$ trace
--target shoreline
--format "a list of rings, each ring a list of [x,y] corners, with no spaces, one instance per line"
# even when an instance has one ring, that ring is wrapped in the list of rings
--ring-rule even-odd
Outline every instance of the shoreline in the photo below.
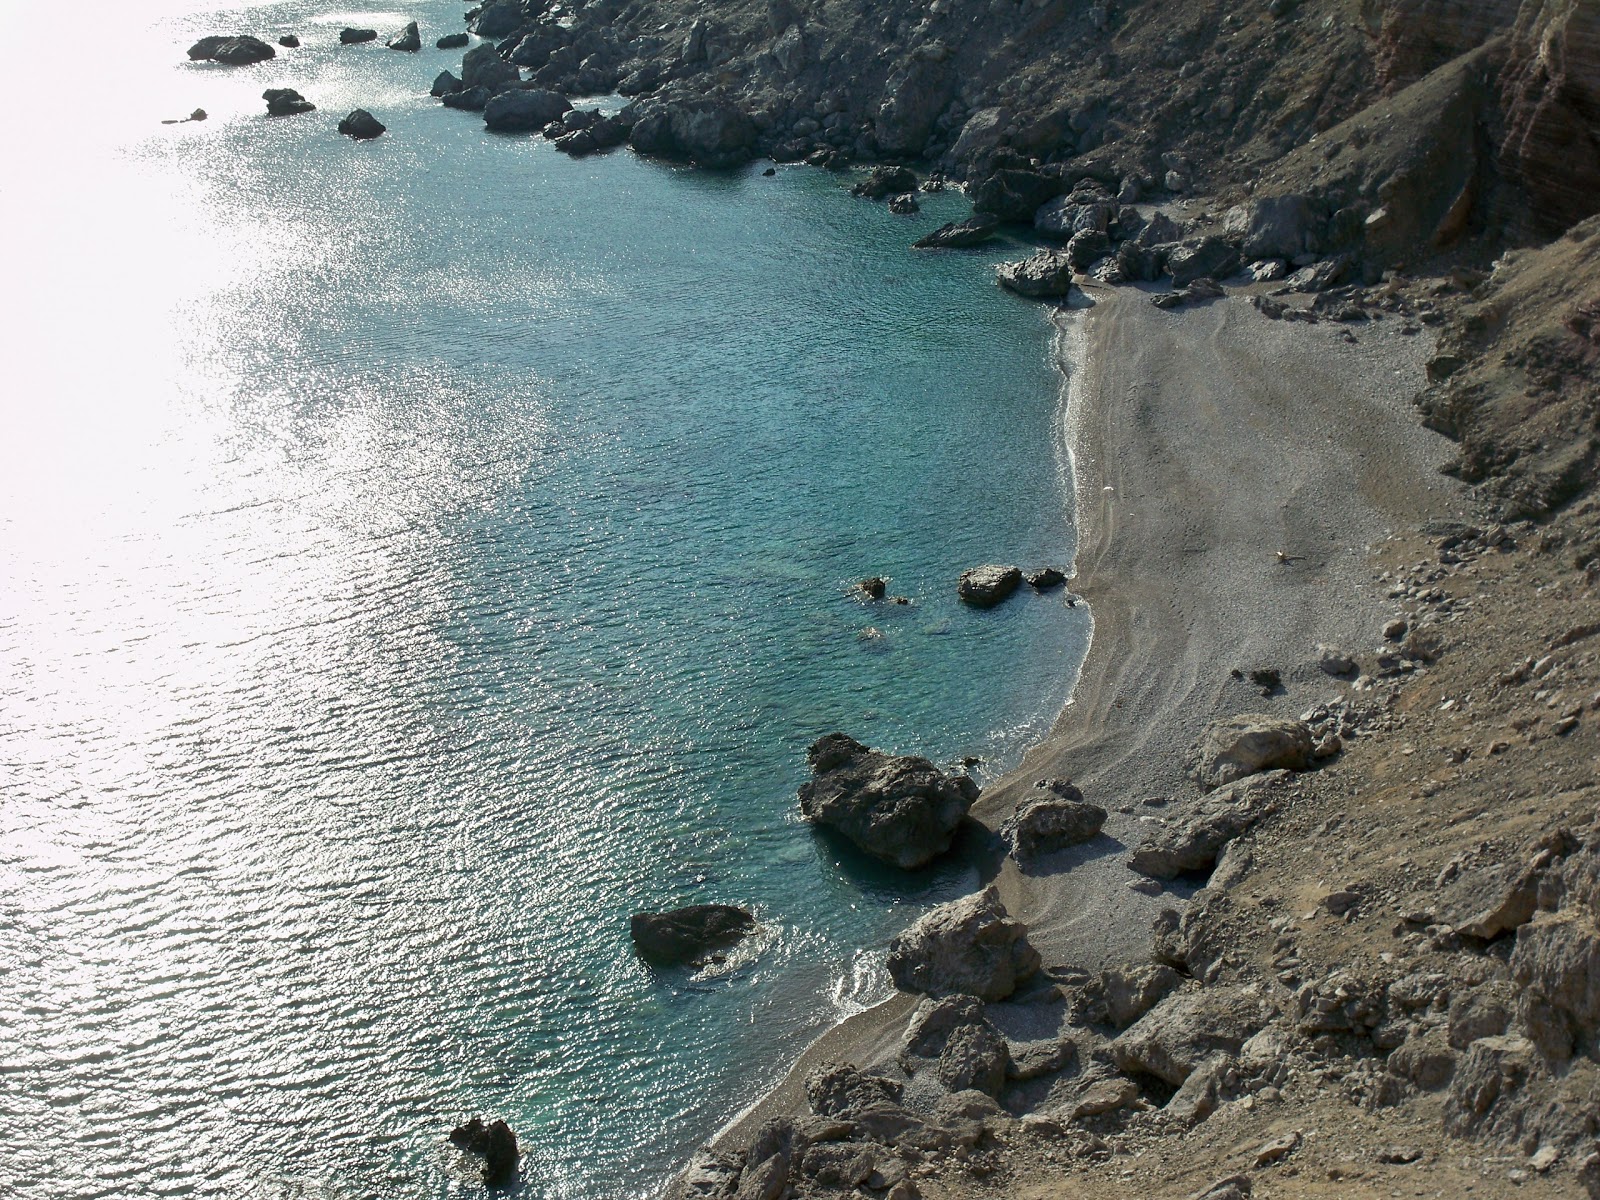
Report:
[[[1138,879],[1123,864],[1154,810],[1140,801],[1197,792],[1186,776],[1186,750],[1211,719],[1249,710],[1294,716],[1310,703],[1306,685],[1337,689],[1314,665],[1317,643],[1364,647],[1383,602],[1365,583],[1369,548],[1394,530],[1462,510],[1464,490],[1435,469],[1450,443],[1419,424],[1406,397],[1422,384],[1432,338],[1403,336],[1392,321],[1378,323],[1356,347],[1336,340],[1338,329],[1267,321],[1238,296],[1173,313],[1153,308],[1142,290],[1089,287],[1089,305],[1056,312],[1053,352],[1065,378],[1062,425],[1073,474],[1078,542],[1070,582],[1092,614],[1088,647],[1069,699],[1046,736],[983,793],[970,815],[995,830],[1040,779],[1065,775],[1112,814],[1101,838],[1053,855],[1025,875],[1010,857],[986,875],[1049,965],[1093,969],[1147,957],[1151,924],[1159,910],[1188,899],[1195,887],[1175,882],[1151,897],[1126,886]],[[917,996],[901,993],[821,1034],[768,1093],[721,1128],[709,1144],[723,1150],[742,1145],[766,1119],[803,1109],[805,1078],[825,1061],[848,1061],[866,1067],[892,1062]],[[1228,672],[1277,665],[1292,692],[1267,698]],[[1306,560],[1285,567],[1274,555],[1281,548]],[[1202,371],[1184,372],[1190,358],[1209,358]],[[1315,424],[1315,445],[1300,424]]]

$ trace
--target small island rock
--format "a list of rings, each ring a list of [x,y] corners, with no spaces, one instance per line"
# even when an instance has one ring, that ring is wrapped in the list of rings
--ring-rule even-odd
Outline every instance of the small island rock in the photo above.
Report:
[[[441,36],[436,42],[436,47],[440,49],[453,49],[466,47],[471,39],[466,32],[457,32]]]
[[[1046,591],[1051,590],[1064,584],[1066,578],[1063,572],[1053,567],[1046,567],[1030,572],[1026,576],[1026,580],[1030,587],[1037,591]]]
[[[348,27],[340,30],[339,39],[341,44],[345,45],[365,43],[376,39],[378,35],[376,30]]]
[[[637,952],[647,961],[667,965],[693,962],[702,958],[711,950],[740,940],[755,927],[755,919],[748,910],[730,905],[710,904],[687,907],[660,913],[642,912],[633,914],[630,924],[630,933]]]
[[[284,88],[266,89],[262,97],[267,103],[268,116],[280,117],[314,111],[316,106],[308,101],[294,89]]]
[[[907,870],[919,867],[948,850],[955,833],[980,792],[976,783],[964,775],[948,775],[920,756],[893,756],[871,749],[844,734],[836,732],[818,740],[807,753],[814,778],[798,790],[802,814],[811,822],[835,829],[867,853]]]
[[[1066,253],[1047,250],[1041,250],[1024,260],[1001,263],[996,268],[997,281],[1004,287],[1020,295],[1031,298],[1046,298],[1067,296],[1072,285],[1073,269],[1072,262]]]
[[[451,1142],[462,1149],[483,1158],[482,1173],[483,1182],[490,1185],[499,1185],[510,1181],[516,1174],[519,1156],[516,1137],[503,1119],[485,1123],[479,1116],[452,1130],[449,1136]]]
[[[213,35],[201,39],[187,50],[188,59],[195,61],[209,60],[228,65],[248,65],[274,58],[277,51],[269,44],[250,35],[237,35],[231,36]]]
[[[399,51],[415,53],[421,51],[421,40],[418,22],[412,21],[401,31],[390,38],[386,44],[388,48]]]
[[[363,109],[358,109],[353,111],[339,123],[338,132],[358,140],[370,140],[378,137],[386,131],[386,127],[369,112]]]
[[[912,244],[914,249],[944,249],[963,248],[978,245],[990,239],[1003,223],[998,218],[988,214],[975,214],[961,221],[948,223]]]
[[[298,48],[301,43],[299,37],[293,34],[286,34],[278,39],[278,45],[285,48]]]
[[[964,570],[958,583],[958,597],[962,602],[974,607],[985,608],[992,607],[1002,602],[1016,591],[1022,578],[1020,569],[1010,565],[987,564]]]
[[[1010,919],[994,887],[934,908],[891,942],[887,966],[898,989],[935,996],[966,994],[987,1001],[1001,1001],[1012,994],[1019,983],[1035,973],[1041,961],[1038,953],[1026,939],[1026,927]]]

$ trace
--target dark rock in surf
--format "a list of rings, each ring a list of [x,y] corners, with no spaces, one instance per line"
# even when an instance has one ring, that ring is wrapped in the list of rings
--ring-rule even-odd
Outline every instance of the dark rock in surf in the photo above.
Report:
[[[187,50],[188,59],[195,61],[211,60],[226,65],[249,65],[274,58],[277,52],[271,45],[257,38],[247,35],[224,36],[212,35],[201,39]]]
[[[452,1130],[449,1136],[451,1142],[462,1149],[483,1158],[482,1171],[483,1182],[492,1186],[504,1184],[512,1180],[517,1171],[519,1155],[516,1137],[503,1119],[485,1123],[479,1116]]]
[[[342,45],[359,44],[375,40],[378,35],[376,30],[346,27],[339,32],[339,40]]]
[[[1052,590],[1064,584],[1066,578],[1063,572],[1053,567],[1046,567],[1027,573],[1026,580],[1030,587],[1037,591],[1045,591]]]
[[[918,185],[917,177],[910,169],[902,166],[877,166],[872,169],[865,180],[854,185],[851,189],[851,195],[877,200],[896,195],[915,191]]]
[[[316,107],[295,90],[286,88],[266,89],[262,96],[267,104],[268,116],[279,117],[293,115],[314,111]]]
[[[928,249],[963,248],[980,244],[990,239],[1003,223],[998,218],[988,214],[975,214],[965,220],[948,223],[912,244],[915,249]]]
[[[298,48],[301,43],[299,38],[291,33],[278,38],[278,45],[285,48]]]
[[[469,35],[463,31],[442,36],[436,42],[436,47],[440,49],[453,49],[466,47],[470,41]]]
[[[885,596],[887,581],[881,577],[870,577],[861,581],[859,585],[860,590],[869,598],[875,600],[881,599]]]
[[[994,564],[986,564],[963,571],[958,584],[958,598],[964,603],[973,607],[988,608],[1001,603],[1017,590],[1022,578],[1020,569],[1014,566]]]
[[[485,43],[474,47],[463,57],[461,77],[466,90],[485,86],[493,94],[517,85],[520,79],[517,68],[500,57],[494,45]]]
[[[368,140],[377,138],[386,131],[386,127],[369,112],[363,109],[358,109],[353,111],[339,123],[338,132],[358,140]]]
[[[419,28],[417,22],[412,21],[400,32],[391,37],[386,44],[389,49],[405,52],[415,53],[421,51],[421,41]]]
[[[888,207],[891,213],[899,215],[911,215],[920,211],[920,205],[914,193],[908,192],[893,197],[889,200]]]
[[[440,99],[443,106],[466,111],[482,112],[491,98],[491,92],[487,87],[466,88],[442,95]]]
[[[570,109],[570,103],[558,93],[542,89],[504,91],[489,100],[484,110],[484,122],[489,129],[498,132],[528,132],[540,130],[552,121],[558,119]]]
[[[507,37],[523,25],[525,20],[521,5],[517,0],[498,0],[482,7],[468,27],[481,38],[498,39]]]
[[[432,96],[439,98],[459,92],[463,89],[462,81],[447,70],[441,72],[435,79],[430,90]]]
[[[947,775],[921,756],[893,756],[871,749],[844,734],[836,732],[816,741],[807,754],[814,778],[799,790],[800,809],[807,820],[837,830],[868,854],[905,869],[918,868],[948,850],[956,831],[980,793],[976,783],[964,775]]]
[[[748,910],[730,905],[711,904],[686,907],[661,913],[639,912],[631,917],[630,932],[635,948],[641,957],[653,963],[671,965],[694,962],[703,958],[713,950],[737,942],[755,928],[755,919]]]

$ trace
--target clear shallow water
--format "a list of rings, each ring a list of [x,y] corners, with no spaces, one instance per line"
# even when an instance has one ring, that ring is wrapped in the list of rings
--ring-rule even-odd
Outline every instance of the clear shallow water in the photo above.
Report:
[[[384,13],[273,6],[225,15],[90,13],[121,47],[39,124],[7,124],[0,213],[13,244],[0,472],[0,1146],[0,1193],[57,1198],[135,1195],[433,1196],[473,1191],[440,1144],[452,1122],[475,1111],[509,1118],[528,1150],[527,1195],[597,1199],[647,1194],[698,1141],[760,1092],[822,1027],[883,994],[882,945],[923,906],[970,884],[955,867],[901,878],[840,852],[794,820],[806,744],[835,727],[895,750],[1011,762],[1064,702],[1083,636],[1080,614],[1029,596],[986,614],[954,604],[954,576],[975,561],[1066,562],[1071,550],[1046,321],[991,285],[990,256],[912,256],[906,244],[962,206],[938,196],[911,222],[843,194],[849,180],[803,169],[706,177],[617,155],[571,163],[535,140],[497,138],[424,96],[433,74],[460,61],[430,43],[459,24],[459,5]],[[706,900],[754,903],[766,932],[719,977],[649,972],[627,946],[629,911]],[[308,47],[248,71],[182,64],[182,50],[201,32],[297,30]],[[330,44],[343,23],[393,30],[414,15],[430,48],[417,56]],[[283,122],[258,117],[263,87],[296,85],[323,108]],[[909,609],[858,605],[847,585],[874,572],[917,601]],[[333,135],[336,118],[361,103],[392,131],[362,147]],[[209,122],[160,127],[201,104]],[[49,42],[21,13],[18,39]]]

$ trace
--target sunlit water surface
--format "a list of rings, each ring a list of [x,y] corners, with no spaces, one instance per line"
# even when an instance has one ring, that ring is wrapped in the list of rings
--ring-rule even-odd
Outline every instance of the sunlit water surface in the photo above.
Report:
[[[899,877],[839,852],[794,819],[805,746],[834,727],[898,750],[1011,763],[1064,701],[1083,638],[1082,613],[1030,596],[987,614],[959,609],[952,581],[974,561],[1065,562],[1072,549],[1045,318],[992,287],[989,255],[913,256],[908,241],[962,207],[942,196],[911,221],[846,195],[848,180],[805,169],[706,177],[617,154],[573,163],[531,138],[498,138],[425,96],[434,73],[460,61],[431,43],[460,24],[460,5],[429,2],[404,11],[326,11],[296,3],[214,15],[80,6],[71,21],[98,49],[65,83],[50,14],[12,11],[11,37],[30,51],[11,88],[46,103],[13,110],[0,137],[7,271],[0,520],[0,1194],[62,1200],[104,1196],[438,1196],[474,1190],[441,1136],[467,1113],[505,1115],[527,1148],[526,1195],[603,1200],[645,1194],[830,1022],[886,993],[881,948],[916,911],[971,884],[956,867]],[[630,952],[626,916],[636,908],[711,900],[755,904],[765,930],[720,974],[652,973]],[[186,64],[182,50],[200,33],[300,33],[306,47],[249,70]],[[423,54],[334,45],[341,24],[396,29],[411,16],[423,21]],[[322,107],[305,118],[266,120],[259,92],[292,84]],[[384,139],[357,146],[332,129],[358,103],[391,126]],[[867,607],[848,584],[876,572],[915,604]],[[200,104],[210,121],[162,126]]]

